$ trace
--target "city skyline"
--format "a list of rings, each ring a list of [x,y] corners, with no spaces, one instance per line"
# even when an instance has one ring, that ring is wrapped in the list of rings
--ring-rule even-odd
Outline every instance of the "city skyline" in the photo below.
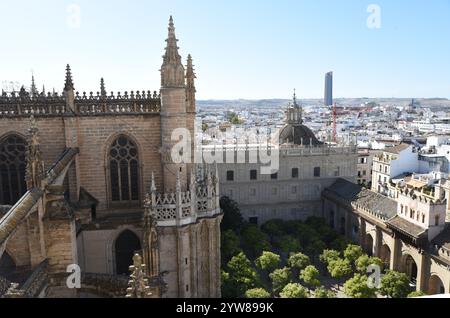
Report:
[[[269,1],[223,2],[196,1],[191,3],[175,1],[168,4],[156,0],[150,4],[137,0],[133,6],[125,6],[123,1],[98,1],[93,3],[82,0],[73,2],[45,1],[53,5],[43,5],[28,1],[17,3],[0,4],[0,27],[14,26],[3,37],[3,42],[16,44],[0,52],[3,63],[0,74],[0,82],[16,81],[29,86],[33,71],[38,89],[44,84],[47,90],[62,91],[65,64],[69,63],[73,71],[75,88],[80,91],[95,91],[99,89],[101,76],[105,79],[106,91],[156,90],[161,79],[154,75],[160,68],[159,58],[163,53],[163,45],[157,40],[167,33],[166,25],[169,15],[173,15],[184,65],[188,54],[192,54],[198,78],[197,85],[198,100],[221,99],[257,99],[288,98],[296,86],[299,98],[323,99],[323,74],[332,70],[335,76],[334,93],[336,98],[378,97],[383,98],[450,98],[450,62],[446,57],[450,52],[450,42],[444,30],[449,29],[450,23],[445,17],[450,5],[449,1],[437,0],[432,8],[423,3],[377,1],[374,8],[371,1],[352,1],[337,4],[331,1],[282,1],[275,8]],[[23,41],[14,41],[18,38],[27,39]]]

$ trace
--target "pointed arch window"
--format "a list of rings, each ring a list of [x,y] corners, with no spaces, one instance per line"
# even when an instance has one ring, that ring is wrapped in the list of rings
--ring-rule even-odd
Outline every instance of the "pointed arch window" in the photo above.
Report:
[[[0,205],[14,205],[23,195],[27,190],[25,178],[26,168],[26,142],[24,138],[16,135],[11,135],[0,141]]]
[[[113,142],[109,150],[109,155],[108,159],[109,163],[111,198],[112,202],[122,202],[139,201],[139,164],[138,149],[134,142],[129,139],[128,137],[121,135]]]

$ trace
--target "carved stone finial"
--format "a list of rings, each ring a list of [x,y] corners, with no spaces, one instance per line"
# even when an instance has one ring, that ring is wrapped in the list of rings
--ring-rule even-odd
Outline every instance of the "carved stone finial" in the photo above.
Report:
[[[9,288],[6,292],[3,297],[6,298],[26,298],[25,291],[19,289],[19,284],[15,283],[11,283],[10,287]]]
[[[152,172],[151,179],[151,186],[150,190],[152,193],[156,192],[157,189],[156,188],[154,174],[154,172]]]
[[[74,86],[72,77],[70,65],[68,63],[66,67],[66,71],[65,84],[64,91],[67,91],[74,90]]]
[[[181,182],[180,173],[181,172],[177,171],[176,182],[176,191],[177,193],[181,192]]]
[[[195,169],[193,166],[191,170],[190,183],[190,189],[191,191],[195,191],[196,187],[196,178]]]
[[[189,53],[187,61],[186,74],[186,89],[187,107],[187,111],[190,112],[195,112],[196,108],[196,93],[195,82],[196,76],[193,64],[191,55]]]
[[[142,263],[142,258],[139,254],[135,254],[133,258],[133,265],[129,268],[131,273],[129,282],[129,286],[127,290],[126,298],[151,298],[152,294],[148,285],[148,280],[145,276],[145,264]]]
[[[35,83],[34,74],[32,74],[32,78],[31,83],[30,93],[33,98],[37,96],[38,94],[38,93]]]
[[[108,95],[107,94],[105,87],[104,79],[102,78],[101,77],[100,86],[100,94],[102,98],[104,98]]]

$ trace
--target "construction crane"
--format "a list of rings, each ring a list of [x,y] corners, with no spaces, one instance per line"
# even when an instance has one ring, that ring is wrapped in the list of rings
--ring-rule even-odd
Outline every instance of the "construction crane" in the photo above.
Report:
[[[333,142],[336,143],[337,141],[337,106],[335,101],[332,109],[333,123]]]

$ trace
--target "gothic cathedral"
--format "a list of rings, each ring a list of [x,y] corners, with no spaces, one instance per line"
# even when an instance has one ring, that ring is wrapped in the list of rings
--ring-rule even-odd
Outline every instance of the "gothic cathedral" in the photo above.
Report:
[[[134,255],[138,252],[142,257],[152,297],[220,297],[220,224],[222,216],[219,204],[219,183],[217,169],[209,169],[200,176],[197,167],[191,162],[176,162],[170,156],[174,143],[172,133],[175,129],[186,128],[194,137],[195,105],[195,74],[190,54],[185,67],[179,54],[173,21],[171,16],[161,72],[161,92],[141,91],[107,93],[103,78],[98,93],[75,92],[71,68],[67,65],[63,94],[38,92],[34,84],[30,92],[23,90],[16,93],[2,92],[0,103],[0,293],[25,297],[124,297]],[[81,285],[70,289],[67,283],[68,270],[81,268]]]

